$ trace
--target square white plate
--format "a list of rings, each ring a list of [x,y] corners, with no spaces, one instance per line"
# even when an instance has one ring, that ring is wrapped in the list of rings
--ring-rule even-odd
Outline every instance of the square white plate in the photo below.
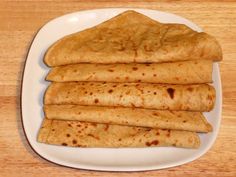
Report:
[[[201,141],[201,145],[199,149],[187,149],[171,147],[132,148],[122,148],[118,149],[106,148],[76,148],[43,144],[36,141],[37,134],[44,117],[43,108],[43,101],[44,91],[50,83],[44,80],[46,75],[50,69],[43,63],[43,59],[45,52],[49,46],[59,39],[66,35],[94,26],[128,9],[124,8],[111,8],[107,9],[103,9],[84,11],[72,13],[55,19],[49,22],[40,29],[32,44],[28,54],[23,77],[21,101],[22,119],[24,131],[30,145],[36,153],[45,159],[54,163],[69,167],[85,169],[111,171],[138,171],[160,169],[180,165],[191,161],[198,158],[208,151],[214,142],[216,138],[219,129],[221,117],[222,96],[220,76],[218,64],[214,62],[213,75],[213,84],[216,89],[216,103],[214,109],[210,112],[204,114],[213,127],[213,132],[200,135]],[[160,22],[167,23],[179,23],[184,24],[197,31],[203,31],[196,24],[176,15],[164,12],[154,10],[140,9],[133,9]]]

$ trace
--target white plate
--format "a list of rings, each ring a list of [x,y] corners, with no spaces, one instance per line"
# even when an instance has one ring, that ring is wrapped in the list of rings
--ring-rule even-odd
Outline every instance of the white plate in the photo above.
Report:
[[[204,114],[215,130],[211,133],[200,135],[201,141],[201,147],[198,149],[187,149],[171,147],[134,148],[108,149],[110,148],[77,148],[49,145],[43,144],[36,141],[37,134],[44,117],[43,108],[43,98],[44,92],[49,83],[44,80],[49,69],[43,62],[43,56],[48,47],[57,40],[64,36],[96,25],[128,9],[122,8],[110,8],[108,9],[101,9],[77,12],[62,16],[51,21],[41,28],[34,40],[29,51],[24,71],[21,100],[22,108],[22,121],[26,136],[33,150],[42,157],[54,163],[70,167],[85,169],[112,171],[138,171],[160,169],[180,165],[189,162],[198,158],[209,150],[216,138],[219,129],[221,117],[222,97],[220,76],[218,64],[214,62],[213,74],[214,86],[216,89],[216,103],[214,109],[210,112]],[[198,26],[188,20],[173,14],[154,10],[138,9],[133,9],[154,19],[166,23],[179,23],[184,24],[197,31],[203,31]]]

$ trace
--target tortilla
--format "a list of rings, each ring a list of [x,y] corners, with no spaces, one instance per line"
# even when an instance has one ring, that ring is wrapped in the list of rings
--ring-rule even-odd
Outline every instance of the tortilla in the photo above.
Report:
[[[198,135],[194,132],[171,130],[152,129],[150,128],[134,127],[115,125],[102,124],[82,122],[76,121],[68,121],[54,120],[44,119],[44,121],[38,135],[38,142],[49,144],[68,146],[79,147],[98,147],[111,148],[134,147],[140,147],[163,146],[172,146],[188,148],[198,148],[200,145],[200,141]]]
[[[89,82],[75,82],[57,83],[55,82],[50,85],[45,94],[44,101],[45,104],[75,104],[82,105],[111,106],[134,107],[165,110],[174,110],[179,111],[183,110],[188,111],[197,111],[201,112],[205,111],[209,111],[213,108],[215,100],[215,92],[214,87],[206,84],[192,85],[177,85],[159,84],[137,83],[111,83]]]
[[[59,67],[55,67],[51,70],[47,76],[46,80],[51,81],[59,82],[78,81],[96,81],[119,82],[139,82],[137,81],[152,83],[182,84],[188,84],[207,83],[212,82],[212,61],[208,60],[200,60],[196,61],[176,62],[172,63],[150,64],[134,64],[136,63],[128,64],[80,64],[68,65]]]
[[[200,112],[173,111],[165,111],[146,109],[132,108],[110,107],[89,106],[69,105],[45,105],[44,108],[45,116],[49,119],[68,120],[72,120],[90,122],[99,123],[114,124],[132,126],[137,126],[155,128],[165,129],[184,130],[198,132],[208,132],[213,130],[211,126]]]
[[[96,26],[74,34],[69,35],[59,40],[50,47],[45,55],[44,62],[49,66],[55,66],[79,63],[131,63],[135,62],[140,63],[152,63],[169,62],[191,60],[213,60],[218,61],[222,59],[222,53],[221,48],[215,38],[203,32],[197,32],[182,24],[166,24],[160,23],[142,14],[132,11],[126,11],[111,19]]]

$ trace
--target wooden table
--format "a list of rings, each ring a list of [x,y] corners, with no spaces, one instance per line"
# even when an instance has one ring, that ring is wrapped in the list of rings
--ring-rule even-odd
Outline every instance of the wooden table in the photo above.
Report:
[[[159,2],[159,3],[149,0],[149,2],[141,2],[134,0],[127,1],[123,0],[113,2],[108,0],[95,2],[91,0],[87,1],[69,2],[47,0],[42,2],[38,1],[30,0],[22,2],[14,1],[10,1],[6,2],[2,0],[0,3],[0,85],[0,121],[0,176],[4,177],[49,176],[107,176],[111,177],[118,176],[160,176],[166,176],[170,177],[177,176],[218,176],[222,177],[227,176],[236,176],[236,73],[236,2],[215,2],[211,1],[207,2]],[[163,170],[146,172],[124,173],[113,173],[78,170],[57,166],[42,159],[33,152],[27,143],[21,125],[20,102],[20,91],[23,68],[28,50],[33,39],[38,30],[47,22],[52,19],[67,13],[87,9],[103,8],[105,7],[135,7],[155,9],[174,13],[187,18],[191,20],[200,26],[207,32],[217,38],[222,46],[224,55],[224,60],[220,64],[223,87],[223,108],[222,123],[218,137],[212,148],[202,157],[190,163],[180,166]]]

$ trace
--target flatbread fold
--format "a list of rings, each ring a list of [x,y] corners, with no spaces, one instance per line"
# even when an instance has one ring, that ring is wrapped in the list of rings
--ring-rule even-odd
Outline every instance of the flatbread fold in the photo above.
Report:
[[[96,106],[111,106],[134,107],[144,108],[165,110],[188,111],[198,111],[200,112],[209,111],[213,108],[215,100],[215,91],[214,87],[206,84],[190,85],[179,85],[159,84],[137,83],[112,83],[90,82],[75,82],[59,83],[55,82],[50,85],[46,91],[44,99],[44,104],[72,104]]]
[[[200,145],[200,141],[198,135],[194,132],[171,130],[165,130],[148,128],[113,125],[72,121],[50,120],[45,118],[42,126],[39,132],[38,137],[38,141],[44,143],[48,144],[69,146],[76,147],[103,147],[110,148],[133,147],[140,147],[163,146],[171,146],[189,148],[198,148]]]
[[[183,84],[208,83],[212,82],[212,61],[208,60],[198,60],[196,61],[174,62],[169,63],[151,64],[139,64],[135,63],[127,64],[79,64],[69,65],[57,67],[52,68],[48,75],[45,80],[58,82],[79,81],[95,81],[118,82],[141,82],[156,83],[179,84]]]
[[[45,105],[44,108],[45,116],[49,119],[68,120],[89,122],[100,123],[112,124],[132,126],[148,127],[153,128],[165,129],[184,130],[198,132],[208,132],[213,130],[211,126],[200,112],[174,111],[166,111],[146,109],[134,108],[110,107],[89,106],[69,105]]]
[[[134,62],[141,63],[152,63],[169,62],[191,60],[213,60],[218,61],[222,59],[222,53],[221,48],[215,38],[203,32],[197,32],[182,24],[166,24],[160,23],[144,15],[134,11],[129,10],[122,13],[115,17],[96,26],[74,34],[69,35],[59,40],[50,47],[45,56],[44,61],[48,66],[56,66],[80,63],[130,63]]]

